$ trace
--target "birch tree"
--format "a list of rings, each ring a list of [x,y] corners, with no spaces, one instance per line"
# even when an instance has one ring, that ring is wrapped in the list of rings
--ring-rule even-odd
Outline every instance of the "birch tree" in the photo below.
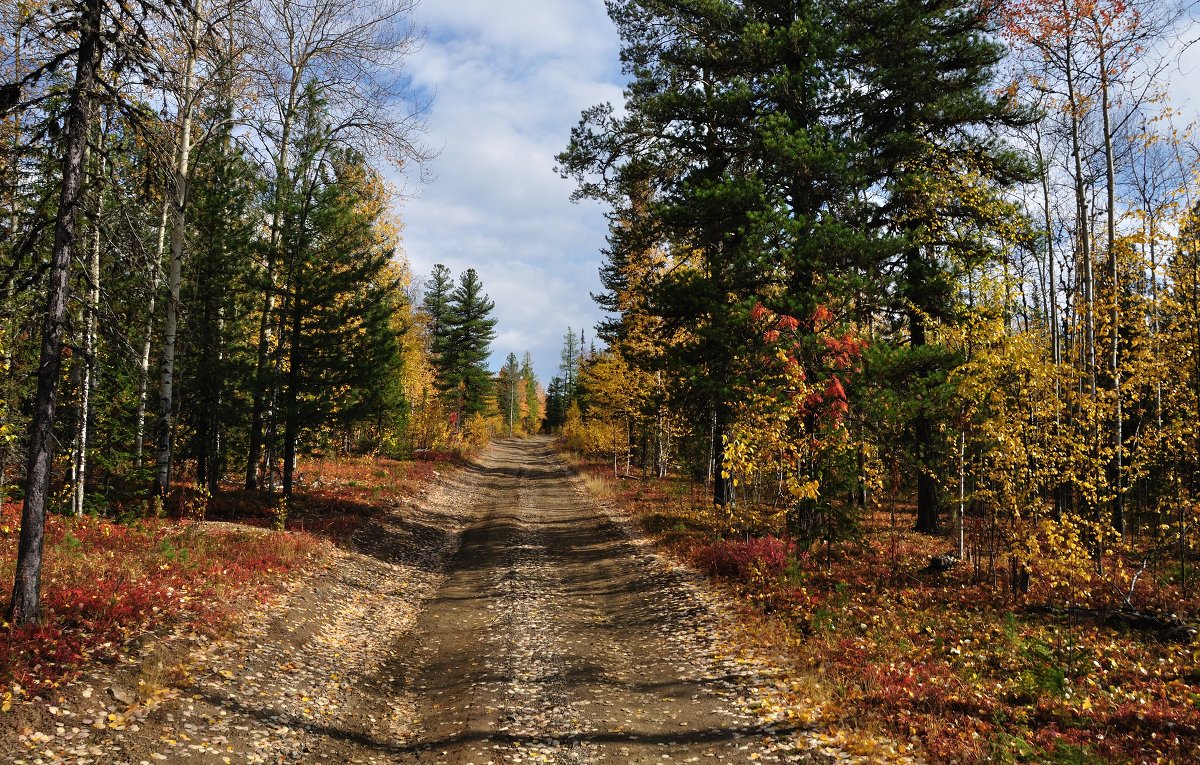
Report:
[[[41,9],[43,26],[57,33],[41,35],[44,56],[27,70],[18,87],[6,85],[0,93],[0,116],[8,117],[12,110],[49,102],[50,90],[23,95],[23,86],[71,71],[71,83],[67,86],[63,116],[66,133],[59,165],[53,241],[50,255],[33,412],[30,422],[25,480],[25,498],[13,595],[8,615],[15,625],[38,619],[44,528],[55,448],[54,429],[70,292],[70,274],[73,260],[78,258],[78,223],[86,204],[87,178],[86,157],[98,116],[98,104],[106,102],[121,110],[131,104],[119,87],[109,80],[118,72],[138,72],[146,82],[152,80],[151,51],[152,26],[174,2],[154,3],[143,0],[116,3],[105,0],[80,0]]]
[[[186,31],[183,42],[185,50],[181,86],[177,94],[177,116],[178,122],[174,161],[170,175],[172,189],[170,255],[167,276],[167,294],[159,384],[159,421],[156,442],[156,464],[153,493],[164,498],[170,486],[174,405],[174,379],[180,291],[186,229],[186,211],[191,170],[192,127],[197,95],[196,70],[205,18],[202,0],[190,0],[184,19]]]
[[[95,389],[98,381],[99,351],[97,339],[100,299],[102,226],[101,221],[104,206],[105,138],[107,123],[100,126],[98,144],[98,167],[95,174],[100,180],[93,184],[94,205],[91,224],[90,248],[86,273],[87,295],[84,305],[83,354],[83,367],[80,387],[74,464],[73,468],[75,475],[72,499],[72,509],[76,516],[83,516],[86,485],[89,439],[89,420],[91,416]]]

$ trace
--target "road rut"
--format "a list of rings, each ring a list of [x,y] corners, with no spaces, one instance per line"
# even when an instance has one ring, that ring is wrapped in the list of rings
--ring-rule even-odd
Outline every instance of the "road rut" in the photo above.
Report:
[[[713,655],[714,615],[685,574],[671,569],[633,542],[626,528],[591,500],[545,439],[497,442],[470,471],[480,491],[477,517],[465,530],[441,587],[423,610],[407,643],[397,691],[413,700],[417,722],[398,761],[484,765],[490,762],[623,763],[783,761],[814,761],[814,755],[791,744],[793,730],[763,725],[748,711],[736,677]]]

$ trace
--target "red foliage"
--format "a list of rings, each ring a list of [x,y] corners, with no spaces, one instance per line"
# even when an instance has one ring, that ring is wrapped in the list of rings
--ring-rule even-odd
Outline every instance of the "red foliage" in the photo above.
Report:
[[[846,370],[851,369],[861,356],[867,345],[866,341],[849,333],[837,338],[823,335],[820,340],[825,350],[825,362],[834,368],[840,370]]]
[[[825,401],[827,402],[832,412],[834,418],[838,420],[848,412],[848,405],[846,393],[839,378],[836,375],[831,377],[824,394]]]
[[[768,536],[739,540],[721,540],[699,549],[694,557],[696,566],[711,575],[735,578],[747,578],[758,576],[771,578],[780,576],[786,570],[789,548],[789,544],[774,536]]]
[[[822,326],[830,323],[833,319],[833,314],[825,305],[819,305],[814,311],[811,322],[814,329],[819,330]]]
[[[55,685],[88,661],[119,655],[131,641],[148,632],[180,624],[205,632],[224,628],[247,599],[265,599],[278,589],[282,576],[304,563],[320,548],[316,535],[345,543],[389,497],[412,494],[428,483],[439,463],[454,459],[452,454],[432,454],[415,463],[376,458],[304,461],[300,483],[304,488],[288,506],[287,525],[292,534],[147,517],[124,525],[103,519],[53,516],[47,518],[42,589],[43,622],[26,628],[0,628],[0,688],[16,681],[29,692]],[[233,520],[249,526],[273,526],[275,499],[257,492],[222,491],[201,507],[210,520]],[[0,516],[0,581],[12,581],[21,508],[19,504],[6,504]],[[194,494],[180,485],[172,490],[181,509],[198,504]]]
[[[28,689],[52,685],[90,659],[116,654],[135,636],[168,624],[187,623],[200,630],[217,626],[227,619],[240,598],[261,598],[269,593],[280,576],[307,558],[317,542],[307,535],[229,531],[147,518],[129,526],[91,517],[73,518],[50,516],[47,521],[41,624],[0,630],[0,686],[15,682]],[[10,576],[14,562],[19,506],[9,506],[0,518],[0,574]]]
[[[823,702],[835,724],[854,730],[877,727],[900,741],[918,741],[926,761],[978,765],[991,762],[1194,762],[1200,747],[1200,726],[1194,646],[1160,643],[1144,635],[1119,633],[1092,623],[1024,611],[985,572],[977,579],[968,565],[934,577],[915,573],[945,548],[946,540],[899,529],[889,511],[879,510],[862,517],[863,537],[810,554],[788,550],[784,541],[771,536],[713,542],[711,536],[724,522],[719,514],[706,525],[706,494],[672,502],[662,495],[669,482],[638,482],[622,495],[632,511],[644,518],[668,551],[732,585],[741,602],[772,617],[757,633],[771,649],[788,655],[795,670],[832,675],[838,681]],[[670,519],[687,519],[687,531]]]

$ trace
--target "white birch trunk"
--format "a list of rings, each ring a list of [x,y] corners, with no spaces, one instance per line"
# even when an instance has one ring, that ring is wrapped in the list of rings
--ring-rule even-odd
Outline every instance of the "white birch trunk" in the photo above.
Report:
[[[134,463],[136,468],[140,468],[142,463],[144,448],[146,406],[149,381],[150,358],[154,325],[154,315],[161,278],[163,256],[165,249],[166,232],[170,207],[169,197],[164,197],[158,229],[155,259],[152,265],[147,315],[138,370],[139,378],[138,406],[136,416],[135,456]]]
[[[96,218],[92,230],[91,248],[88,265],[88,290],[84,331],[84,364],[81,383],[76,458],[76,478],[73,488],[73,508],[75,516],[82,516],[84,509],[89,430],[88,426],[94,397],[93,393],[97,383],[98,354],[97,331],[97,319],[100,297],[100,261],[101,235],[99,223],[103,197],[102,180],[97,185]],[[105,163],[101,156],[99,176],[103,176]],[[103,148],[104,137],[102,133],[100,141]]]
[[[172,212],[171,254],[167,280],[168,291],[163,339],[163,349],[159,389],[160,396],[159,409],[160,414],[155,477],[155,491],[159,495],[164,497],[169,487],[171,466],[174,396],[173,382],[180,285],[184,251],[185,217],[190,169],[191,135],[194,92],[194,73],[202,23],[200,4],[197,0],[192,8],[192,25],[187,43],[188,47],[180,105],[180,127],[174,172],[174,204]]]

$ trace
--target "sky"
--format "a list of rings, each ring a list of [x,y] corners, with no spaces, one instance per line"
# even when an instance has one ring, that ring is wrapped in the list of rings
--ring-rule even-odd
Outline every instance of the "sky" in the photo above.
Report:
[[[440,153],[427,167],[433,179],[423,185],[408,179],[405,190],[416,196],[403,202],[404,246],[417,283],[424,282],[436,262],[446,265],[455,275],[474,267],[496,307],[497,336],[493,344],[493,369],[510,353],[532,352],[538,377],[545,386],[557,372],[560,349],[568,326],[590,338],[601,313],[589,295],[600,290],[598,275],[606,229],[603,209],[595,203],[571,203],[574,184],[557,176],[554,156],[565,148],[582,110],[596,103],[621,101],[619,40],[600,0],[424,0],[418,7],[418,20],[426,31],[424,48],[407,62],[418,97],[431,97],[428,143]]]
[[[432,179],[427,184],[410,177],[402,182],[408,197],[402,204],[405,247],[417,284],[423,283],[435,263],[445,264],[455,275],[474,267],[496,306],[497,336],[493,344],[492,368],[498,368],[509,353],[531,352],[543,386],[556,374],[563,337],[568,327],[591,338],[602,313],[589,295],[601,289],[598,276],[606,228],[603,208],[593,202],[571,203],[574,184],[554,173],[554,155],[564,149],[582,110],[599,102],[621,102],[619,39],[599,0],[425,0],[417,6],[418,24],[425,29],[425,44],[407,62],[416,98],[430,101],[428,142],[439,154],[425,167]],[[1195,44],[1163,76],[1185,123],[1200,114],[1200,44]],[[1188,40],[1200,36],[1200,24],[1192,23]]]

